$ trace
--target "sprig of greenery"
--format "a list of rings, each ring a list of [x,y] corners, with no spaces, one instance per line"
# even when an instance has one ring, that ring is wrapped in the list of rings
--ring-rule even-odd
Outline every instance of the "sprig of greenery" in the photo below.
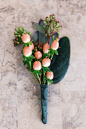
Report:
[[[14,36],[15,34],[15,39],[13,39],[14,43],[14,46],[18,46],[18,45],[23,43],[22,38],[23,34],[27,33],[27,34],[31,35],[31,32],[28,32],[24,29],[26,28],[24,28],[20,26],[20,27],[15,29]]]
[[[45,18],[45,20],[43,22],[46,25],[42,27],[44,28],[46,33],[45,33],[46,36],[51,36],[54,33],[54,31],[58,33],[60,28],[61,29],[62,26],[59,25],[59,21],[58,21],[55,19],[55,15],[53,14],[48,17]],[[59,26],[58,26],[59,25]]]

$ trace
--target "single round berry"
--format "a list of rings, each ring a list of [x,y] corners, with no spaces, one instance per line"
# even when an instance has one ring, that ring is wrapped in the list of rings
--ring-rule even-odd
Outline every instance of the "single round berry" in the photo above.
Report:
[[[35,53],[35,57],[36,59],[40,59],[42,57],[42,53],[40,51],[36,51]]]
[[[47,71],[46,73],[46,77],[51,80],[54,78],[54,75],[52,71],[51,72]]]
[[[26,46],[23,50],[23,54],[27,57],[29,57],[32,53],[32,52],[31,48]]]
[[[48,58],[44,58],[42,61],[42,65],[45,67],[49,67],[51,62],[52,61]]]
[[[42,68],[41,63],[40,61],[35,61],[33,64],[33,69],[36,70],[41,70],[41,66]]]
[[[23,42],[26,43],[30,41],[31,39],[30,35],[26,33],[27,34],[23,34],[22,39]]]

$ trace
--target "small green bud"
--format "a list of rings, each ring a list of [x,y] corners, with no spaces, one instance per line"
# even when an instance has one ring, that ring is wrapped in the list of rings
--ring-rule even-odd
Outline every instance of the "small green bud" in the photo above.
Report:
[[[23,33],[26,33],[26,30],[24,30]]]
[[[44,19],[43,23],[46,24],[46,21]]]
[[[19,30],[22,31],[22,27],[20,25]]]
[[[16,43],[19,44],[19,42]]]
[[[42,27],[45,28],[45,26]]]
[[[63,26],[59,26],[57,28],[59,29]]]
[[[15,39],[12,40],[15,41]]]
[[[53,34],[52,38],[54,41],[54,37],[55,37]]]
[[[17,31],[18,31],[18,28],[14,29]]]
[[[55,19],[51,19],[51,24],[54,20]]]
[[[44,35],[47,36],[47,33]]]
[[[49,19],[49,18],[47,16],[45,19],[47,23]]]
[[[15,37],[18,37],[16,34]]]
[[[25,28],[22,29],[25,30]]]
[[[50,19],[52,19],[52,15],[50,15]]]
[[[55,20],[53,23],[53,28],[55,25]]]
[[[16,32],[14,32],[14,34],[19,34]]]
[[[31,35],[31,32],[28,32],[29,35]]]
[[[58,22],[56,22],[56,26],[58,26]]]
[[[17,35],[20,37],[21,37],[21,35]]]
[[[55,18],[55,16],[56,15],[52,14],[52,18]]]

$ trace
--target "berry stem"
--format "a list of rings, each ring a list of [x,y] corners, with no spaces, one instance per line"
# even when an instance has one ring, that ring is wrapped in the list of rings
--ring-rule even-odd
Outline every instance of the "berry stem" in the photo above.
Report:
[[[33,76],[37,81],[39,84],[40,82],[39,81],[32,72],[31,72]]]
[[[41,84],[41,81],[39,76],[37,72],[37,76],[40,84]]]

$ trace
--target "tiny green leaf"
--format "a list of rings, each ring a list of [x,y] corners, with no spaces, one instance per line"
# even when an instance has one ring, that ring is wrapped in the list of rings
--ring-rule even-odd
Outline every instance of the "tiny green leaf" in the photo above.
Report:
[[[39,76],[40,75],[42,74],[40,69],[38,72]]]
[[[29,35],[31,35],[31,32],[28,32]]]
[[[28,63],[26,62],[28,61],[24,60],[23,61],[24,66]]]
[[[37,74],[38,71],[36,70],[31,71],[35,74]]]
[[[48,49],[51,51],[49,52],[51,56],[52,55],[54,54],[54,50],[52,49]]]
[[[58,51],[56,50],[54,51],[56,55],[58,55]]]

